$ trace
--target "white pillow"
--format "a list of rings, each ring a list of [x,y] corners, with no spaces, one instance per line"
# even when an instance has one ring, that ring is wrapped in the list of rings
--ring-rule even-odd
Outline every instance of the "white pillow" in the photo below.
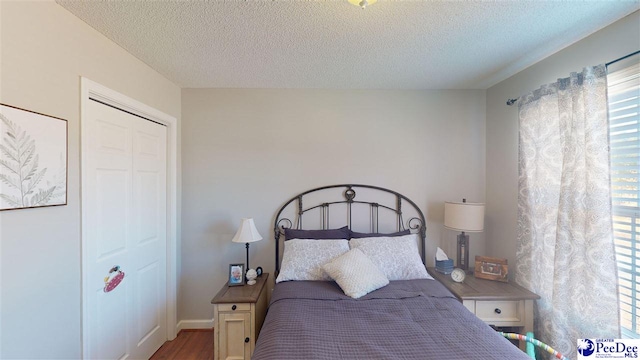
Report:
[[[322,270],[322,265],[337,257],[349,251],[348,240],[342,239],[338,240],[294,239],[284,242],[284,247],[283,259],[280,272],[275,283],[292,280],[323,280],[328,281],[332,279]]]
[[[388,237],[353,238],[350,242],[350,247],[360,249],[386,276],[390,280],[431,279],[433,278],[428,274],[419,254],[417,242],[418,237],[417,233],[403,236]]]
[[[389,280],[361,250],[357,249],[353,249],[348,252],[340,256],[325,264],[323,268],[330,277],[334,279],[347,296],[357,299],[371,292],[389,284]]]

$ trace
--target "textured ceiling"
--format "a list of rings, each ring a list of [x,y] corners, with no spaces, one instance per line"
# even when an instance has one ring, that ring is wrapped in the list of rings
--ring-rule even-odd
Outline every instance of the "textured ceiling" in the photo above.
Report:
[[[59,4],[138,58],[181,87],[205,88],[447,89],[484,89],[494,84],[640,8],[640,1],[541,1],[537,0],[499,1],[399,1],[381,0],[363,10],[344,1],[265,0],[227,1],[100,1],[56,0]]]

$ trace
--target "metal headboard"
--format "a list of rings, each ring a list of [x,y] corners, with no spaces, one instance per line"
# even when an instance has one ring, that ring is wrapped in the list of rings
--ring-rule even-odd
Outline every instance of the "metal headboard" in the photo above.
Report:
[[[425,255],[426,221],[423,213],[414,202],[405,196],[397,192],[377,186],[353,184],[342,184],[321,187],[306,191],[295,196],[286,202],[277,213],[274,223],[274,234],[276,242],[276,275],[280,271],[280,238],[285,229],[293,228],[295,221],[295,229],[303,229],[303,215],[309,211],[317,209],[321,212],[322,229],[330,228],[329,210],[332,205],[341,204],[346,204],[347,214],[347,225],[351,230],[352,224],[352,204],[369,204],[371,232],[378,232],[379,214],[380,209],[393,213],[396,219],[397,231],[409,229],[419,234],[421,246],[421,258],[425,264]],[[322,202],[304,209],[303,198],[309,194],[336,188],[344,188],[342,195],[345,199],[328,202]],[[370,189],[393,195],[395,199],[395,205],[386,205],[376,202],[356,200],[357,188]],[[405,228],[402,206],[404,202],[409,204],[418,215],[407,220]],[[283,211],[296,200],[297,206],[294,221],[282,216]]]

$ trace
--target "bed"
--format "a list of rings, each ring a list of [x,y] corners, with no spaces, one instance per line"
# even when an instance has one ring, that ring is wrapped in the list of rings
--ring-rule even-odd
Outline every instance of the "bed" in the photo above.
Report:
[[[348,184],[328,186],[310,190],[295,196],[285,203],[277,214],[274,223],[276,271],[277,280],[252,359],[256,360],[341,359],[448,359],[454,360],[530,359],[527,355],[466,309],[449,291],[426,272],[424,264],[426,252],[424,215],[415,203],[400,193],[376,186]]]

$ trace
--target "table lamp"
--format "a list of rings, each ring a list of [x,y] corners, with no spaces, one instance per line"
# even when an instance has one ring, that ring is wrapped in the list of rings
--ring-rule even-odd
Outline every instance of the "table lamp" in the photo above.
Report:
[[[242,218],[240,226],[238,230],[232,240],[232,242],[239,243],[246,243],[246,268],[247,272],[250,268],[249,263],[249,243],[258,241],[263,239],[256,229],[255,224],[253,218]]]
[[[464,232],[482,232],[484,227],[484,203],[468,203],[464,198],[462,202],[445,202],[444,224],[445,228],[462,232],[457,237],[457,266],[466,272],[469,270],[469,235]]]

